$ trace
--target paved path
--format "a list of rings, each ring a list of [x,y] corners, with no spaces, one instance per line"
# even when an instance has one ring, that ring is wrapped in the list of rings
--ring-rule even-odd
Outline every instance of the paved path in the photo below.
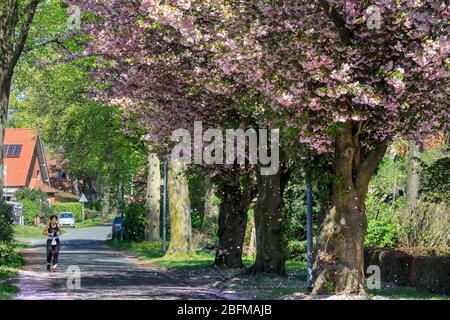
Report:
[[[18,284],[20,292],[16,299],[222,299],[226,297],[219,292],[205,286],[195,285],[171,277],[159,270],[151,270],[138,265],[130,255],[110,249],[104,244],[112,227],[106,226],[71,230],[61,237],[61,248],[58,269],[55,273],[46,272],[45,247],[45,239],[25,240],[30,244],[28,250],[24,253],[26,264],[21,273]],[[80,270],[80,289],[70,289],[76,283],[68,277],[76,274],[67,271],[70,266],[74,266]]]

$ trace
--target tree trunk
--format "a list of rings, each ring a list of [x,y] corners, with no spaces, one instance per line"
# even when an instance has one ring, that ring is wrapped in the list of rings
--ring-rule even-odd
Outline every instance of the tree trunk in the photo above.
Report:
[[[353,135],[352,123],[345,123],[343,130],[336,136],[334,169],[337,180],[333,185],[330,204],[327,209],[322,221],[319,221],[319,228],[313,268],[315,281],[312,294],[364,294],[364,269],[363,260],[364,242],[367,226],[365,214],[365,199],[369,181],[387,148],[387,142],[380,143],[373,151],[363,152],[358,134]]]
[[[188,184],[185,174],[185,166],[183,162],[179,160],[169,160],[168,181],[168,191],[170,214],[170,243],[167,254],[188,253],[192,250],[192,234],[191,217]]]
[[[248,246],[244,252],[245,255],[254,257],[256,253],[256,234],[255,221],[254,216],[249,219],[250,232],[250,238]]]
[[[258,175],[257,183],[258,193],[255,210],[256,246],[256,259],[254,264],[248,271],[253,274],[264,273],[286,275],[284,265],[285,261],[282,229],[283,221],[281,216],[282,198],[285,183],[281,181],[281,168],[275,175]]]
[[[0,190],[3,200],[3,189],[4,177],[3,164],[4,135],[7,123],[7,119],[11,79],[12,75],[10,72],[10,67],[13,51],[13,39],[16,22],[17,24],[18,9],[16,0],[10,0],[0,2],[0,109],[0,186]]]
[[[418,147],[415,141],[411,140],[409,142],[409,153],[407,169],[406,197],[406,205],[412,209],[416,207],[419,194],[419,177],[420,169],[419,152]]]
[[[146,214],[147,225],[145,231],[145,240],[149,242],[155,242],[160,240],[160,213],[161,187],[161,183],[160,162],[156,154],[149,152],[148,155],[148,172],[147,176],[146,197],[146,202],[147,216]]]
[[[3,152],[4,132],[6,128],[11,83],[15,67],[23,50],[35,12],[40,0],[31,0],[25,8],[23,18],[23,22],[20,30],[16,30],[17,24],[19,20],[19,6],[17,0],[2,0],[0,3],[0,109],[0,177],[0,192],[3,196]]]
[[[106,186],[104,189],[103,193],[102,208],[102,215],[103,217],[107,217],[110,213],[110,194],[111,196],[110,190],[110,186]]]
[[[214,265],[218,267],[233,268],[244,268],[242,260],[243,247],[247,222],[247,212],[250,204],[255,196],[255,189],[248,176],[242,187],[239,179],[230,179],[220,184],[219,186],[221,201],[219,209],[219,220],[218,229],[219,245],[216,253]]]
[[[3,167],[4,163],[3,161],[4,143],[4,139],[5,131],[7,123],[7,113],[9,96],[9,92],[7,92],[0,87],[0,100],[1,98],[0,105],[1,108],[0,113],[0,194],[3,196],[4,172]],[[8,172],[5,173],[8,174]]]
[[[213,237],[217,232],[219,211],[218,201],[218,197],[216,195],[216,189],[213,183],[209,177],[205,177],[205,205],[203,219],[201,228],[201,232],[205,234],[209,237]]]

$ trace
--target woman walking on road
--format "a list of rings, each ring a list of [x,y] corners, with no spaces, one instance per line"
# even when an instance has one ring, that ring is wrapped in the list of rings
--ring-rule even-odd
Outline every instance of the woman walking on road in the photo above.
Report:
[[[51,215],[49,224],[43,229],[43,234],[48,236],[46,247],[47,253],[47,271],[51,271],[50,265],[52,264],[52,269],[55,273],[57,265],[60,246],[60,242],[59,237],[62,233],[61,229],[57,223],[57,215]],[[52,262],[53,258],[53,264]]]

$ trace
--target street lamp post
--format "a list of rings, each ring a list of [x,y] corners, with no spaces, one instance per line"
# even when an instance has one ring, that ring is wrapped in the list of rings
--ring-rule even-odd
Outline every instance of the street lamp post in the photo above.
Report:
[[[89,201],[87,199],[86,197],[82,192],[81,195],[79,202],[81,203],[82,207],[82,227],[84,227],[85,213],[84,211],[85,203]]]
[[[121,197],[120,202],[121,220],[121,229],[120,227],[121,233],[121,241],[125,240],[124,239],[124,211],[125,207],[124,198],[124,185],[122,181],[121,186]]]
[[[307,204],[306,208],[307,228],[307,285],[307,291],[310,293],[312,290],[312,284],[313,280],[312,271],[312,184],[308,182],[306,192],[306,200]]]
[[[166,239],[167,219],[167,160],[168,162],[167,157],[164,158],[163,169],[163,179],[164,183],[163,188],[163,250],[165,253],[166,249]]]

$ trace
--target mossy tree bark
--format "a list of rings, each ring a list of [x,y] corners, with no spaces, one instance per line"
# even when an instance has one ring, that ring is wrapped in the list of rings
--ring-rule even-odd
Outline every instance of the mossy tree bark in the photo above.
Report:
[[[155,242],[160,240],[160,215],[161,185],[161,181],[160,162],[157,155],[150,150],[148,151],[147,172],[146,195],[146,216],[147,224],[145,230],[145,241],[150,242]]]
[[[250,204],[256,195],[256,190],[250,176],[246,176],[241,180],[234,178],[226,179],[219,184],[218,189],[221,200],[219,208],[218,232],[219,244],[216,253],[214,265],[218,267],[233,268],[240,268],[244,267],[242,260],[243,247],[247,221],[247,212]]]
[[[167,254],[188,253],[192,251],[192,231],[189,193],[188,184],[185,174],[186,165],[182,161],[178,160],[170,160],[168,166],[168,194],[169,204],[170,226],[170,243]]]
[[[370,179],[385,153],[387,146],[387,141],[380,143],[371,151],[364,150],[360,141],[358,123],[354,125],[349,122],[344,124],[343,128],[336,138],[335,145],[335,151],[334,170],[337,180],[333,185],[330,203],[322,219],[319,223],[319,230],[313,268],[315,281],[312,294],[364,294],[364,273],[363,258],[364,242],[367,226],[365,211],[365,199]]]

